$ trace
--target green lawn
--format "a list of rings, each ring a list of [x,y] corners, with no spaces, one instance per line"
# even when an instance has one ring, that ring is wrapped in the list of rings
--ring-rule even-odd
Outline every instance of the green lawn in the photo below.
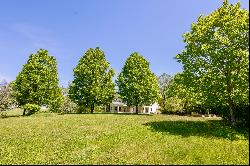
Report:
[[[249,164],[249,145],[248,136],[227,127],[217,118],[188,117],[184,116],[154,115],[134,115],[112,114],[67,114],[61,115],[49,113],[41,113],[25,117],[19,116],[15,114],[8,118],[0,118],[0,164]]]

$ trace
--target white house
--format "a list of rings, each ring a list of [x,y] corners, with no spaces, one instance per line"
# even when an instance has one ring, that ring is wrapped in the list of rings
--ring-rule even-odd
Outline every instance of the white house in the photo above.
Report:
[[[136,112],[136,107],[128,107],[121,99],[117,98],[118,99],[113,100],[109,107],[110,107],[110,109],[106,108],[106,112],[115,112],[119,113],[123,112],[134,113]],[[150,114],[156,114],[158,109],[159,109],[159,105],[156,103],[153,104],[148,106],[139,106],[139,113]]]

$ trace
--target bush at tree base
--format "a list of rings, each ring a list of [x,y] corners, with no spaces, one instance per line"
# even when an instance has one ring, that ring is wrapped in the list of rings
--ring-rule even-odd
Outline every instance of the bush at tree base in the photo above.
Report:
[[[24,110],[23,116],[24,115],[29,115],[34,114],[34,113],[39,111],[41,108],[41,107],[35,104],[31,104],[27,103],[29,104],[25,104],[23,108]]]

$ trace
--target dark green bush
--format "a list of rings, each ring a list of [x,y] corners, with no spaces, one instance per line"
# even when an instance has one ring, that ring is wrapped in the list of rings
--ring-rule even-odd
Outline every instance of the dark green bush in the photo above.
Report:
[[[40,106],[39,106],[35,104],[25,104],[23,108],[24,110],[23,115],[29,115],[33,114],[41,109]]]
[[[240,105],[237,105],[236,108],[235,114],[236,122],[238,127],[249,127],[249,105],[247,104],[244,105],[244,104]]]
[[[100,113],[105,112],[104,107],[102,106],[97,106],[94,111],[96,113]]]
[[[76,113],[80,114],[83,113],[90,113],[90,109],[85,107],[86,106],[81,106],[80,108],[79,106]]]

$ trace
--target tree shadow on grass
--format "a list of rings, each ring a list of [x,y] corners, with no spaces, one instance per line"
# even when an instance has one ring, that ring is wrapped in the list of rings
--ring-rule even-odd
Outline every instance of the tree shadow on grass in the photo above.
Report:
[[[18,117],[22,117],[24,115],[3,115],[5,116],[0,116],[0,118],[5,118]]]
[[[249,141],[249,132],[245,130],[236,129],[231,127],[224,122],[220,120],[209,120],[205,121],[163,121],[149,122],[143,125],[149,126],[151,130],[157,132],[161,132],[165,134],[178,135],[180,135],[184,137],[195,136],[207,137],[212,137],[223,138],[231,140],[248,139]]]
[[[111,114],[118,115],[131,115],[144,116],[154,116],[152,114],[148,114],[140,113],[139,114],[133,113],[120,112],[118,113],[113,113]]]

